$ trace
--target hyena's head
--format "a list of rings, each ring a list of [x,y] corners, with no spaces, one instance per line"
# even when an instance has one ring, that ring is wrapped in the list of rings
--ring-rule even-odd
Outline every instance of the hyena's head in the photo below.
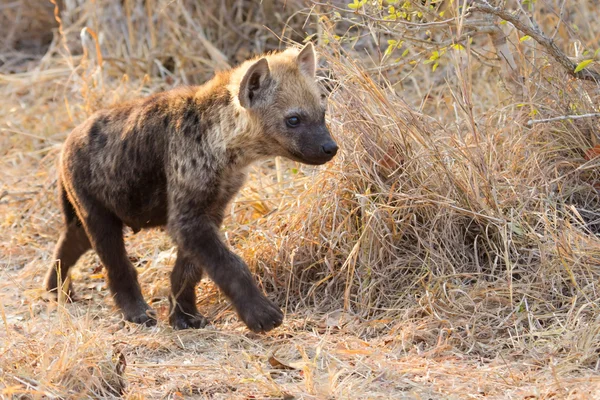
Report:
[[[331,136],[325,122],[326,101],[327,97],[318,86],[315,76],[316,64],[316,55],[313,47],[310,43],[301,50],[289,49],[281,53],[272,54],[253,62],[248,62],[249,66],[240,81],[238,96],[240,105],[247,110],[248,114],[259,127],[259,140],[264,146],[263,151],[272,156],[279,155],[307,164],[317,165],[325,163],[333,158],[338,150],[338,146]]]

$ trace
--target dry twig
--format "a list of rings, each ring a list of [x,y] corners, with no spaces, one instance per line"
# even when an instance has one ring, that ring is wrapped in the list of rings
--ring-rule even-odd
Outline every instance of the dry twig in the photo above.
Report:
[[[532,126],[535,124],[551,122],[558,121],[571,120],[589,118],[600,117],[600,113],[587,113],[589,114],[575,115],[567,115],[556,117],[548,118],[544,119],[530,120],[527,123],[528,126]]]

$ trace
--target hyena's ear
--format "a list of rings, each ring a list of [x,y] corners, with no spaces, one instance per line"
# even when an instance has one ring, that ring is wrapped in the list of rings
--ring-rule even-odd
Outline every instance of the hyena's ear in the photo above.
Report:
[[[311,78],[314,78],[316,73],[317,56],[312,43],[308,42],[300,52],[297,57],[297,63],[299,68],[301,72]]]
[[[240,84],[238,97],[241,106],[245,108],[250,108],[265,99],[268,94],[268,86],[270,79],[270,70],[266,58],[261,58],[250,67],[245,74]]]

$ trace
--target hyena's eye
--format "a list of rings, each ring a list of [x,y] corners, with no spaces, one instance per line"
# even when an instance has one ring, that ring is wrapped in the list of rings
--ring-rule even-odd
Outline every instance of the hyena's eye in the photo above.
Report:
[[[289,127],[297,127],[299,124],[300,126],[300,118],[296,116],[292,116],[287,118],[286,123]]]

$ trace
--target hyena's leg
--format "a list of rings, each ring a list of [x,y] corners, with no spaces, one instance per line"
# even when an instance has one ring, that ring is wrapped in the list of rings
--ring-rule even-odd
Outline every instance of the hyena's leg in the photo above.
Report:
[[[242,259],[229,250],[220,238],[217,227],[210,216],[202,215],[194,215],[194,208],[188,208],[186,213],[172,217],[169,223],[171,232],[180,248],[194,258],[194,262],[200,263],[210,277],[231,300],[240,317],[251,330],[257,332],[266,332],[280,325],[283,319],[283,314],[278,306],[265,297],[256,285],[247,266]]]
[[[58,295],[58,286],[63,284],[67,278],[69,270],[85,252],[91,248],[90,242],[81,223],[76,215],[75,210],[59,180],[59,187],[61,206],[66,225],[56,245],[52,260],[52,264],[47,273],[45,281],[45,290]],[[72,300],[74,295],[71,283],[66,291],[67,299]]]
[[[107,271],[108,283],[116,303],[123,313],[126,320],[137,323],[151,326],[156,324],[156,314],[144,300],[141,291],[137,278],[137,272],[127,257],[123,237],[123,223],[114,214],[90,200],[80,198],[82,206],[85,210],[82,212],[84,225],[93,247]]]
[[[199,328],[203,328],[208,322],[205,317],[198,312],[196,305],[196,296],[195,289],[202,276],[202,268],[194,262],[193,258],[187,257],[183,251],[178,250],[177,257],[171,276],[170,316],[169,317],[170,324],[176,329]]]

